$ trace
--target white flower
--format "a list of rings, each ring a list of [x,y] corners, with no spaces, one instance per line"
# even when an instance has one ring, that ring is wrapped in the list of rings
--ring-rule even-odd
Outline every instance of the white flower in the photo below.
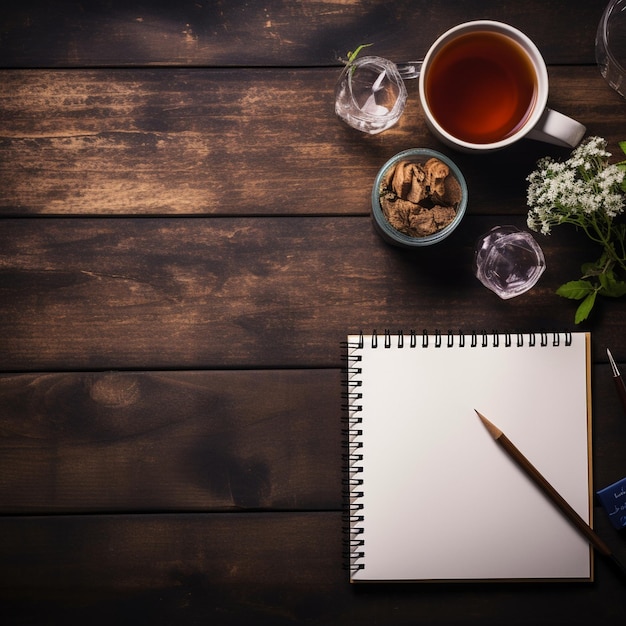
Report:
[[[612,155],[606,151],[606,141],[599,137],[591,137],[573,150],[569,159],[564,162],[557,162],[548,157],[538,160],[537,169],[528,176],[527,202],[530,208],[527,220],[529,228],[549,235],[552,226],[568,221],[572,223],[581,224],[595,215],[610,220],[624,211],[624,195],[620,188],[626,173],[617,166],[608,164],[608,158]]]

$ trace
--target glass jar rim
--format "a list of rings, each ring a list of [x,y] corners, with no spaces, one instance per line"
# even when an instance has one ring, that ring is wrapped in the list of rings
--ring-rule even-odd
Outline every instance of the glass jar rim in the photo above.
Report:
[[[624,72],[626,72],[626,69],[621,61],[616,58],[610,46],[609,39],[609,24],[610,20],[615,14],[626,10],[626,0],[612,0],[606,7],[601,19],[598,31],[598,35],[601,39],[605,54],[609,57],[610,61]]]

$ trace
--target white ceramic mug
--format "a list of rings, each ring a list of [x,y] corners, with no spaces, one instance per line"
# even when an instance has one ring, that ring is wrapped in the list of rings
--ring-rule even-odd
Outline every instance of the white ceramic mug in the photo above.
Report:
[[[515,28],[500,22],[481,20],[460,24],[441,35],[429,49],[420,68],[419,81],[419,94],[427,125],[433,134],[446,144],[460,151],[482,153],[504,148],[524,137],[573,148],[580,142],[587,130],[582,124],[547,107],[548,91],[548,76],[545,63],[535,44],[524,34]]]

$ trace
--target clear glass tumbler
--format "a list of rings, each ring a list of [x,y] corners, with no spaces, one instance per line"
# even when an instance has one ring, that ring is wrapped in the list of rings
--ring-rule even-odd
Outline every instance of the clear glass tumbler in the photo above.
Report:
[[[607,6],[600,21],[597,32],[595,45],[596,59],[602,75],[611,87],[626,99],[626,0],[612,0]]]
[[[526,292],[535,285],[545,270],[545,260],[543,252],[531,234],[512,226],[497,226],[481,237],[477,243],[475,253],[475,273],[480,282],[503,299],[509,299]]]
[[[339,118],[355,129],[370,134],[377,134],[393,126],[400,118],[404,109],[407,97],[406,87],[395,63],[382,57],[366,56],[357,59],[344,68],[337,83],[335,93],[335,111]]]

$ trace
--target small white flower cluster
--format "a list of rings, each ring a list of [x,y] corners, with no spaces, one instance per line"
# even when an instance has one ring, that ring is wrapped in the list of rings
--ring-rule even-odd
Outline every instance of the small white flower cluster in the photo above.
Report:
[[[526,179],[529,183],[527,194],[527,201],[530,208],[527,220],[529,228],[547,235],[553,226],[566,222],[583,225],[586,219],[602,218],[609,221],[624,211],[624,193],[619,189],[626,175],[624,171],[615,165],[608,164],[608,158],[612,155],[606,151],[606,141],[599,137],[590,137],[573,151],[569,159],[564,162],[556,162],[548,156],[537,163],[538,168]]]

